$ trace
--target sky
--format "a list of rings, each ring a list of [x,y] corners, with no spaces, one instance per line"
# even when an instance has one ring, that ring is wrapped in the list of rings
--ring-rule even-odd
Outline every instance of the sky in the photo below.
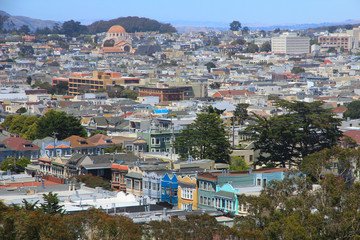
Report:
[[[335,22],[342,22],[351,19],[356,20],[360,20],[360,0],[299,0],[295,1],[291,0],[130,0],[126,1],[122,0],[0,0],[0,9],[14,16],[25,16],[44,20],[67,21],[72,19],[87,24],[97,20],[107,20],[120,17],[133,16],[145,17],[157,20],[164,23],[182,24],[189,25],[207,25],[223,23],[229,23],[234,20],[240,21],[243,25],[261,25],[265,26],[272,25]]]

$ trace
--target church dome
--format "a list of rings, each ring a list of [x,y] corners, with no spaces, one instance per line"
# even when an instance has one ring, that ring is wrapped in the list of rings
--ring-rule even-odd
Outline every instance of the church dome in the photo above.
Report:
[[[125,29],[121,26],[119,25],[115,25],[111,27],[108,31],[108,33],[126,33]]]

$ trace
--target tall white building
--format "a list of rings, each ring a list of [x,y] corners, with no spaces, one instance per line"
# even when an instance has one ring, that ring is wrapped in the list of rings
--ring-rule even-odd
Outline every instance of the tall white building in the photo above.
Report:
[[[272,37],[271,42],[272,52],[275,53],[296,54],[300,54],[309,53],[310,49],[310,38],[308,37],[300,37],[296,34],[298,33],[291,32],[288,32],[284,33],[278,37]]]

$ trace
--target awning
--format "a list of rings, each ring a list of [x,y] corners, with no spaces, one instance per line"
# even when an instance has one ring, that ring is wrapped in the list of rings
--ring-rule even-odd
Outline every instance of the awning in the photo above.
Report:
[[[214,195],[215,198],[223,198],[231,200],[235,200],[235,194],[231,192],[223,191],[218,191],[220,192],[216,192]]]

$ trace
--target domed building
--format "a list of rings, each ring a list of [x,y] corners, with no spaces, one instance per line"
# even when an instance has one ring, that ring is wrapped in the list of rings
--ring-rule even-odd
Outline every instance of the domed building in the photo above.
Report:
[[[103,52],[103,54],[116,54],[120,53],[131,52],[133,51],[132,46],[132,41],[129,35],[123,27],[119,25],[115,25],[110,28],[106,34],[106,36],[103,40],[102,48]]]

